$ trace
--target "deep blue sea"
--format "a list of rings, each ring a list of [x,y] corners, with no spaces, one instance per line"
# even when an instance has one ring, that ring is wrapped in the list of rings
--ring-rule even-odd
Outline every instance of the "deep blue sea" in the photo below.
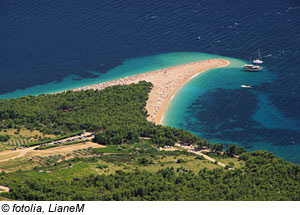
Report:
[[[0,2],[0,98],[9,98],[27,95],[53,92],[105,81],[192,61],[223,56],[232,61],[229,67],[212,70],[198,76],[182,88],[172,101],[164,118],[164,124],[187,129],[213,142],[236,143],[250,150],[262,149],[270,151],[290,161],[300,163],[300,2],[296,0],[220,0],[216,1],[206,0],[173,1],[103,0],[41,0],[37,1],[5,0]],[[240,67],[251,57],[255,57],[259,48],[265,62],[265,71],[257,73],[241,72]],[[243,89],[239,87],[243,84],[251,85],[253,89]]]

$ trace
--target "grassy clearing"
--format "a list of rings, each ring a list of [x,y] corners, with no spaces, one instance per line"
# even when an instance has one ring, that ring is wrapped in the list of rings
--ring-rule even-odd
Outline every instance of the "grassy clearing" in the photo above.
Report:
[[[64,163],[64,165],[49,167],[51,168],[43,168],[35,169],[32,165],[30,171],[27,170],[29,169],[18,168],[18,170],[22,169],[22,172],[16,171],[18,172],[11,173],[8,179],[8,181],[12,181],[14,179],[14,175],[23,174],[27,177],[28,176],[35,176],[42,180],[52,179],[53,180],[72,180],[75,178],[79,178],[93,174],[97,174],[97,172],[92,169],[90,164],[88,163],[81,162],[74,164]],[[4,177],[2,176],[1,175],[0,179]]]
[[[91,174],[96,174],[96,171],[91,167],[90,163],[80,162],[79,163],[73,164],[65,163],[65,164],[61,166],[48,168],[44,170],[34,171],[33,171],[29,174],[36,175],[42,179],[48,179],[67,180],[71,180],[74,178],[80,178],[85,176],[89,176]]]
[[[225,155],[221,155],[217,153],[204,153],[211,157],[215,158],[216,160],[225,164],[226,165],[228,165],[234,168],[241,168],[244,164],[246,162],[242,161],[239,161],[238,158],[233,157],[229,157]]]
[[[11,153],[2,155],[0,155],[0,163],[1,161],[2,160],[10,158],[17,156],[20,152],[15,152]]]
[[[220,167],[206,160],[200,160],[193,156],[182,155],[178,156],[168,156],[162,155],[164,156],[157,156],[155,159],[150,156],[144,156],[138,157],[132,161],[119,163],[117,162],[111,163],[113,162],[106,162],[101,160],[96,163],[91,165],[94,170],[99,174],[114,174],[118,170],[122,170],[126,172],[131,171],[135,169],[143,170],[151,172],[156,172],[161,169],[169,167],[173,167],[175,169],[182,168],[193,171],[196,175],[200,169],[204,168],[211,169],[218,168]],[[143,157],[153,161],[153,164],[142,165],[139,162]],[[98,168],[99,165],[108,165],[108,168]],[[183,163],[178,163],[178,159],[184,161]]]
[[[240,161],[236,158],[222,158],[218,160],[226,165],[229,165],[235,168],[241,168],[244,164],[245,162],[244,161]]]
[[[98,174],[106,174],[104,175],[114,174],[116,171],[121,170],[125,171],[129,171],[133,168],[129,166],[131,165],[125,165],[125,169],[124,166],[111,163],[109,163],[102,161],[100,161],[95,164],[92,164],[90,168]],[[108,165],[108,167],[106,168],[99,168],[99,165]]]
[[[198,173],[200,169],[204,168],[211,169],[217,168],[219,167],[206,160],[200,160],[193,156],[179,155],[181,156],[175,156],[160,157],[156,160],[154,160],[159,162],[154,165],[142,166],[137,167],[141,170],[144,170],[152,172],[156,172],[161,169],[168,167],[173,167],[174,169],[181,168],[182,168],[193,171],[196,175]],[[185,162],[181,163],[178,163],[178,160],[182,160]]]
[[[12,172],[19,170],[19,169],[24,170],[29,170],[37,166],[37,164],[30,161],[26,158],[17,158],[15,159],[3,162],[0,162],[0,169],[7,171]]]

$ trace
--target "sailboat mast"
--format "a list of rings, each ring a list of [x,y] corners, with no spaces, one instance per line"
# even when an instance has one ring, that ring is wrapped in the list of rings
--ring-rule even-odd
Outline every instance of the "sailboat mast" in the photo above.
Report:
[[[258,51],[258,56],[261,61],[262,59],[261,53],[259,48]]]

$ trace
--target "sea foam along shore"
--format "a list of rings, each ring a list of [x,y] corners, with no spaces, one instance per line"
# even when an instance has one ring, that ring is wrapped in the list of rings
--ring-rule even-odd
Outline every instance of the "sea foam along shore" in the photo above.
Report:
[[[201,73],[207,70],[226,66],[230,64],[230,62],[224,59],[218,58],[217,59],[213,59],[188,63],[154,71],[145,73],[111,81],[74,89],[74,91],[95,89],[101,90],[107,87],[117,85],[125,85],[133,83],[137,83],[144,80],[153,84],[153,87],[149,95],[149,98],[146,105],[146,109],[149,115],[147,119],[152,122],[156,124],[162,124],[163,116],[167,108],[169,103],[172,99],[176,93],[183,85],[196,76]]]

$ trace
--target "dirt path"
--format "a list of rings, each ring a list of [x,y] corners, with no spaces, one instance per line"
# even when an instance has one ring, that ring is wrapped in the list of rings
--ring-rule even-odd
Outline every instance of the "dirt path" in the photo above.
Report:
[[[19,149],[15,151],[5,151],[2,153],[0,153],[0,159],[2,155],[6,155],[13,154],[17,152],[18,152],[18,154],[12,157],[11,157],[4,159],[0,160],[0,162],[3,162],[18,158],[25,156],[28,152],[33,151],[33,148],[26,148],[22,149]]]
[[[91,147],[94,148],[98,148],[105,147],[105,146],[91,142],[89,140],[89,142],[63,146],[56,147],[45,150],[34,150],[33,151],[34,147],[28,148],[18,149],[15,151],[8,150],[6,151],[0,152],[0,163],[14,159],[23,157],[29,154],[27,157],[41,156],[59,154],[64,154],[69,153],[74,151]],[[17,155],[7,158],[1,160],[1,156],[9,155],[10,154],[15,154]],[[1,168],[0,171],[1,173]]]
[[[95,143],[91,142],[87,142],[85,143],[81,143],[72,145],[68,145],[64,146],[56,147],[45,150],[37,150],[32,153],[32,156],[40,156],[57,154],[61,154],[70,153],[76,150],[85,149],[90,147],[95,148],[100,148],[105,147],[105,146]]]
[[[206,159],[214,163],[217,161],[217,163],[218,165],[223,167],[224,169],[226,165],[224,163],[220,162],[213,158],[199,151],[197,151],[191,147],[190,146],[186,146],[178,145],[178,146],[183,148],[187,150],[189,152],[202,156]],[[229,170],[233,170],[233,168],[229,168]]]
[[[226,165],[223,163],[219,161],[218,161],[215,159],[207,155],[202,153],[199,151],[197,151],[189,149],[189,150],[186,151],[199,155],[203,156],[204,158],[214,163],[215,162],[217,161],[218,162],[217,164],[225,168]]]

